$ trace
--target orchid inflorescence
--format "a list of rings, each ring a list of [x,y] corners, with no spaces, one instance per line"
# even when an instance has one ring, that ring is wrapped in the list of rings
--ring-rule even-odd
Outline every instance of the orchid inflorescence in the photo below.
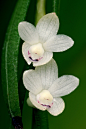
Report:
[[[61,34],[57,34],[59,27],[59,20],[55,13],[51,13],[47,14],[40,19],[36,27],[32,25],[32,24],[25,21],[19,23],[18,29],[20,37],[25,41],[22,46],[22,53],[24,57],[29,66],[30,65],[32,61],[34,67],[35,66],[36,66],[35,70],[28,70],[24,72],[23,77],[23,82],[26,89],[29,90],[29,96],[27,100],[27,104],[32,107],[37,108],[44,111],[45,110],[46,110],[51,114],[55,116],[59,115],[64,109],[65,105],[65,104],[62,98],[61,97],[70,93],[74,90],[76,89],[79,84],[79,80],[77,77],[70,75],[65,75],[61,77],[58,78],[58,68],[56,63],[53,58],[52,60],[53,54],[53,52],[61,52],[66,50],[73,46],[74,42],[71,38],[65,35]]]

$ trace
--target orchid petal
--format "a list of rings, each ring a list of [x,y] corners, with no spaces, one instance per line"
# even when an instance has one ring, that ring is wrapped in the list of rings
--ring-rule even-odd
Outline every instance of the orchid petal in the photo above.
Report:
[[[29,92],[29,96],[30,100],[35,107],[41,110],[46,110],[46,107],[41,105],[37,102],[36,95],[32,94],[34,93]]]
[[[62,98],[54,98],[53,102],[53,106],[52,104],[51,108],[47,108],[47,111],[52,115],[56,116],[63,112],[64,108],[65,108],[65,104]]]
[[[40,76],[43,88],[44,89],[48,89],[52,84],[58,77],[58,70],[56,62],[55,63],[54,59],[52,59],[46,64],[35,68],[35,70],[37,73],[38,75],[39,73],[39,77]]]
[[[47,14],[40,19],[36,27],[37,31],[39,35],[40,42],[44,43],[45,42],[51,37],[57,34],[57,33],[59,26],[59,20],[55,13],[50,13],[48,14]]]
[[[36,95],[37,94],[40,92],[41,92],[42,88],[41,79],[40,81],[40,76],[33,70],[28,70],[24,72],[23,77],[23,81],[25,88]]]
[[[43,46],[46,51],[55,52],[61,52],[66,50],[73,46],[74,42],[69,36],[64,35],[60,34],[61,35],[57,35],[52,37],[47,41],[43,44]]]
[[[29,44],[33,44],[38,43],[39,38],[38,35],[37,31],[36,30],[35,25],[34,27],[31,23],[23,21],[24,22],[20,22],[18,26],[18,31],[21,38],[23,40],[29,43]]]
[[[30,100],[28,96],[27,101],[28,106],[35,108],[31,101]]]
[[[28,64],[29,66],[31,64],[31,60],[29,58],[29,54],[28,56],[29,49],[31,45],[27,44],[29,43],[24,42],[22,46],[22,53],[24,58]]]
[[[76,89],[79,84],[79,79],[77,77],[70,75],[65,75],[61,77],[56,80],[49,89],[48,89],[50,93],[51,93],[53,97],[58,97],[66,95],[70,93]]]

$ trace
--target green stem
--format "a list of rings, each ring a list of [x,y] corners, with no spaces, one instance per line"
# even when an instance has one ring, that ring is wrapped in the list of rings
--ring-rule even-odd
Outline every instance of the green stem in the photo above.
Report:
[[[35,108],[33,108],[33,120],[32,129],[49,129],[48,126],[48,122],[47,111],[42,111]]]
[[[36,13],[35,26],[37,24],[41,17],[43,17],[45,14],[45,0],[37,0],[37,6]]]
[[[48,129],[48,120],[47,111],[42,111],[38,109],[34,108],[33,109],[33,114],[32,125],[32,129]],[[35,24],[37,24],[41,17],[43,17],[45,14],[45,0],[37,0],[37,8],[36,15]]]
[[[53,10],[57,15],[58,17],[60,13],[60,0],[53,0]]]

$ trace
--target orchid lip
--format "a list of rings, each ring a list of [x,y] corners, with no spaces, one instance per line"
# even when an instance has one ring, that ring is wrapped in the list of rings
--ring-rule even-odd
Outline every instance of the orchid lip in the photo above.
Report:
[[[33,61],[38,61],[42,59],[44,57],[42,57],[38,59],[33,60],[32,57],[29,57],[29,59],[31,59]]]
[[[46,106],[48,108],[52,108],[50,107],[54,104],[52,103],[51,105],[47,105],[41,104],[42,106]]]
[[[33,61],[38,61],[42,59],[44,57],[39,57],[39,59],[32,59],[31,54],[28,50],[29,59]],[[36,52],[35,54],[37,54]]]
[[[31,59],[33,61],[40,61],[37,59],[33,60],[32,57],[29,57],[29,59]]]
[[[38,101],[37,101],[40,105],[45,106],[47,108],[51,108],[53,104],[53,101],[50,105],[42,104]]]
[[[42,90],[37,96],[37,102],[41,105],[47,109],[47,108],[51,108],[53,104],[53,97],[48,90]]]

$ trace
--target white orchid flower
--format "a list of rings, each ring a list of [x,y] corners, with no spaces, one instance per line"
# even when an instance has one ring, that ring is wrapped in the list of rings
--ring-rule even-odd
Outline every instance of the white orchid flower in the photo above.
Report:
[[[30,23],[29,23],[25,21],[19,23],[18,28],[19,36],[20,34],[21,39],[25,41],[23,44],[22,48],[22,52],[25,60],[26,60],[29,65],[30,65],[32,61],[33,62],[33,66],[45,65],[43,64],[45,64],[51,60],[53,56],[53,52],[61,52],[66,50],[70,48],[74,43],[74,42],[71,38],[67,36],[62,34],[56,35],[58,31],[59,27],[59,20],[55,13],[50,13],[48,14],[47,14],[40,19],[36,27]]]
[[[27,100],[28,105],[30,106],[34,105],[37,108],[41,110],[46,110],[51,114],[55,116],[59,115],[64,109],[65,105],[65,104],[62,98],[60,97],[66,95],[70,93],[74,90],[76,89],[79,84],[79,79],[77,77],[70,75],[65,75],[61,77],[58,78],[58,69],[56,63],[52,58],[50,62],[49,62],[45,65],[40,66],[35,68],[35,70],[28,70],[24,72],[23,77],[23,82],[26,89],[30,91],[29,94],[29,98]]]

